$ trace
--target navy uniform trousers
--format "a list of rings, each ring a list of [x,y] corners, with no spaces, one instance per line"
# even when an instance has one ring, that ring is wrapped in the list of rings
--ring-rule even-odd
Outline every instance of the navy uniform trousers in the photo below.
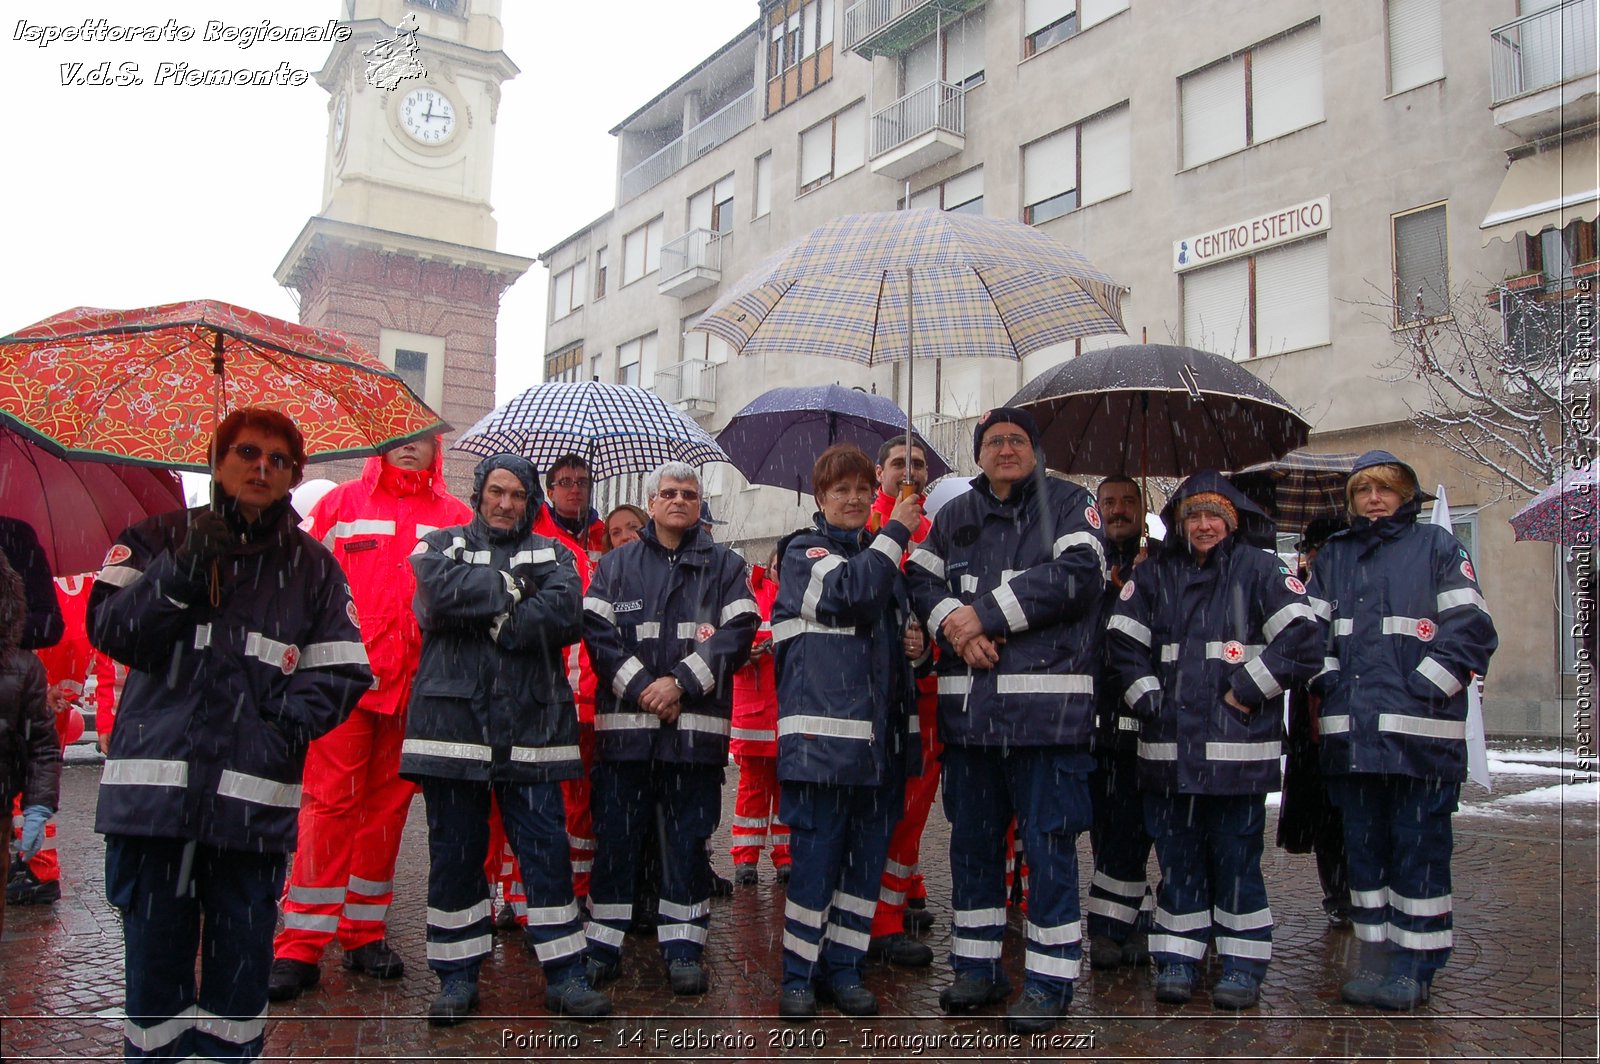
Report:
[[[879,787],[785,782],[780,787],[780,818],[788,826],[792,873],[786,892],[783,944],[783,989],[808,989],[815,981],[841,987],[860,984],[861,965],[870,942],[872,923],[891,836],[904,811],[905,779],[903,763],[890,757],[889,779]]]
[[[475,976],[483,958],[491,952],[493,942],[489,886],[483,872],[488,848],[492,794],[509,843],[520,867],[527,901],[526,940],[544,970],[547,985],[556,986],[581,969],[585,944],[580,913],[572,892],[572,877],[563,798],[559,782],[512,783],[421,777],[420,782],[425,803],[429,834],[427,953],[429,967],[441,977],[462,973]]]
[[[951,823],[950,853],[954,918],[951,964],[958,978],[968,974],[1004,983],[999,960],[1006,923],[1005,832],[1014,815],[1028,863],[1025,981],[1068,1003],[1082,962],[1076,838],[1092,821],[1088,776],[1093,767],[1093,755],[1065,747],[1019,747],[1008,749],[947,745],[942,758],[945,813]]]
[[[279,899],[285,877],[287,854],[227,850],[171,839],[108,835],[106,841],[106,886],[108,901],[122,913],[125,950],[125,997],[124,1046],[126,1059],[169,1061],[194,1059],[253,1060],[260,1056],[264,1040],[268,979]],[[196,953],[201,974],[196,982]]]
[[[1084,909],[1090,938],[1104,936],[1119,944],[1127,942],[1135,931],[1147,928],[1153,898],[1145,876],[1153,842],[1145,829],[1142,796],[1137,785],[1137,755],[1132,751],[1122,752],[1113,750],[1097,752],[1096,767],[1090,778],[1093,809],[1091,835],[1094,869]]]

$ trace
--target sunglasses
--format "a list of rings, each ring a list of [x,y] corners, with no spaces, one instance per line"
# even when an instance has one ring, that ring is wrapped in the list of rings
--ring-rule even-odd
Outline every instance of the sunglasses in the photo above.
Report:
[[[700,492],[690,489],[662,488],[657,493],[658,497],[668,500],[676,499],[681,497],[685,502],[694,503],[700,499]]]
[[[245,443],[231,445],[226,449],[234,453],[246,463],[256,463],[265,455],[270,465],[277,471],[287,471],[295,468],[295,460],[289,455],[278,451],[266,452],[255,444]]]

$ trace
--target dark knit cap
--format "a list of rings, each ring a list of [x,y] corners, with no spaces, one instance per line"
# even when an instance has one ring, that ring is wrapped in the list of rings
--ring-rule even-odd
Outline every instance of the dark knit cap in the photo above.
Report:
[[[981,453],[982,443],[985,432],[993,425],[1001,423],[1014,424],[1024,432],[1036,450],[1039,445],[1039,433],[1035,420],[1030,412],[1022,408],[1006,407],[997,407],[985,412],[979,419],[974,431],[973,448],[975,460]]]

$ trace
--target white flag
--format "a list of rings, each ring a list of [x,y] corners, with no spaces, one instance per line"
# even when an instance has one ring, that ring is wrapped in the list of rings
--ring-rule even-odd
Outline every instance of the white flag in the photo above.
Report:
[[[1467,700],[1466,739],[1468,758],[1468,778],[1487,790],[1493,790],[1487,763],[1486,743],[1479,680],[1474,676],[1469,680],[1466,690]],[[1446,491],[1444,484],[1438,484],[1436,491],[1437,499],[1433,508],[1431,523],[1451,531],[1452,525]]]

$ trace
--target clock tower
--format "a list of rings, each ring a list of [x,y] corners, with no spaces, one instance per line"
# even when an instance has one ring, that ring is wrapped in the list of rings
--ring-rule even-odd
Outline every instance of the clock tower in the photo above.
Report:
[[[500,85],[519,71],[502,50],[501,0],[341,0],[341,22],[352,34],[335,46],[315,78],[330,93],[322,207],[302,228],[274,276],[298,295],[301,322],[339,330],[364,342],[459,433],[494,407],[497,316],[501,294],[531,266],[534,260],[498,252],[490,192]],[[475,459],[447,451],[445,469],[453,490],[464,496]],[[332,463],[318,471],[335,480],[351,479],[360,471],[357,463]]]

